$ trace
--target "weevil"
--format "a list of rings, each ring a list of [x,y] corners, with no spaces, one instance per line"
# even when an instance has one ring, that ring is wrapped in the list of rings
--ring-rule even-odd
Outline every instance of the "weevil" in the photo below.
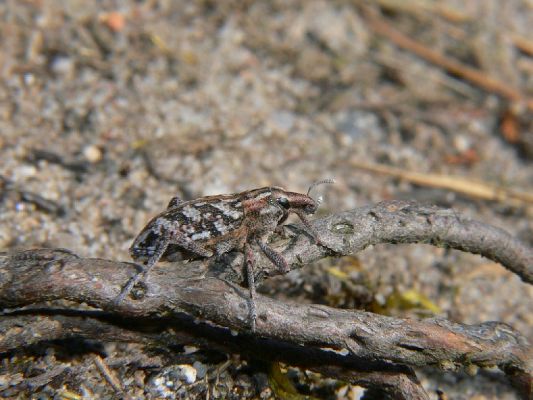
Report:
[[[314,214],[321,201],[310,198],[310,192],[316,185],[334,182],[328,179],[313,183],[306,194],[291,192],[279,187],[265,187],[233,194],[208,196],[189,201],[183,201],[178,197],[172,198],[166,210],[151,219],[134,240],[130,248],[130,254],[135,261],[143,263],[142,271],[130,280],[115,301],[121,302],[136,284],[144,277],[158,261],[178,258],[191,260],[218,256],[233,250],[244,251],[246,272],[250,294],[250,306],[251,328],[255,330],[256,311],[255,306],[255,289],[253,265],[253,247],[257,246],[282,273],[289,272],[289,266],[284,258],[267,244],[269,238],[280,225],[293,213],[297,215],[316,242],[320,243],[319,237],[306,216]]]

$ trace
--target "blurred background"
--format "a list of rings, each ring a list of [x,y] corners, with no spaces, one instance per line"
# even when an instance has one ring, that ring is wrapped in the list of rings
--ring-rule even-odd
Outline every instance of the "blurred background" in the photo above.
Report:
[[[338,184],[318,189],[325,197],[319,216],[389,199],[410,199],[453,208],[466,216],[501,227],[533,245],[533,2],[529,0],[498,0],[258,1],[45,1],[0,1],[0,248],[64,247],[84,256],[129,260],[128,247],[141,228],[177,194],[185,199],[275,185],[302,192],[318,179],[335,178]],[[468,324],[498,319],[533,337],[533,290],[499,265],[474,255],[419,244],[406,246],[379,245],[348,258],[324,261],[266,282],[259,291],[289,301],[321,303],[343,308],[359,308],[396,316],[441,316]],[[128,394],[150,398],[201,397],[264,398],[285,396],[270,367],[199,350],[187,359],[150,370],[125,362],[115,368]],[[143,347],[107,344],[72,357],[64,346],[48,346],[28,356],[27,352],[5,358],[1,368],[0,393],[20,395],[10,378],[26,376],[50,361],[86,365],[92,383],[83,386],[68,374],[33,390],[45,396],[56,393],[98,398],[114,392],[91,362],[91,352],[100,352],[110,364],[127,353],[143,354]],[[515,393],[500,375],[484,373],[475,377],[424,369],[419,376],[433,397],[438,387],[455,399],[515,399]],[[361,389],[286,367],[279,371],[299,393],[324,398],[359,398]],[[197,374],[192,385],[180,373],[168,374],[175,364],[189,365]],[[167,393],[160,386],[173,379],[174,390]]]

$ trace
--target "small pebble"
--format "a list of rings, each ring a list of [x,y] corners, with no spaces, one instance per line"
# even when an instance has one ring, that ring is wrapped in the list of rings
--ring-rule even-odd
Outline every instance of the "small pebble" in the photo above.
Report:
[[[193,363],[193,367],[194,367],[196,371],[196,375],[197,379],[203,379],[205,376],[207,372],[207,366],[204,364],[198,361],[196,361]]]
[[[83,153],[84,156],[89,162],[94,163],[101,161],[102,157],[102,153],[100,149],[96,146],[95,145],[91,145],[84,148]]]
[[[193,366],[186,364],[181,364],[183,365],[179,365],[177,370],[179,379],[183,381],[188,384],[191,384],[195,382],[197,377],[197,371]]]
[[[467,136],[463,135],[458,135],[453,138],[453,144],[456,149],[460,152],[464,152],[470,148],[471,148],[471,141]]]
[[[70,76],[74,73],[75,64],[73,59],[69,57],[56,57],[53,61],[51,67],[54,73],[59,75]]]
[[[183,349],[183,353],[186,354],[191,354],[196,352],[200,349],[198,347],[192,346],[184,346]]]
[[[27,86],[31,86],[35,81],[35,77],[34,75],[30,73],[26,73],[25,75],[24,73],[24,82]]]
[[[32,165],[22,165],[20,166],[15,168],[13,172],[13,179],[16,181],[26,178],[32,177],[36,175],[37,171],[36,167]]]

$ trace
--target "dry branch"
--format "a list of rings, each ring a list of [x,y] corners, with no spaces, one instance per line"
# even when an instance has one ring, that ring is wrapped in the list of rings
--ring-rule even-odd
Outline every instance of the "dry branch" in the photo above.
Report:
[[[409,171],[383,164],[369,163],[360,160],[352,159],[349,166],[371,172],[395,177],[418,185],[448,190],[456,192],[472,198],[476,198],[484,200],[501,202],[519,208],[525,208],[528,213],[528,207],[533,206],[533,192],[524,191],[520,191],[473,180],[459,176]]]
[[[350,311],[315,305],[288,304],[262,296],[257,297],[257,337],[249,334],[248,290],[232,284],[244,281],[241,269],[242,256],[228,257],[211,264],[196,262],[156,267],[150,275],[142,297],[126,299],[119,307],[113,303],[122,286],[137,271],[134,264],[98,259],[81,258],[62,249],[42,249],[3,254],[0,258],[0,303],[3,307],[18,308],[47,301],[65,299],[90,305],[106,312],[104,321],[101,315],[84,315],[102,325],[100,330],[84,328],[79,315],[58,316],[42,310],[26,310],[26,318],[40,318],[51,326],[62,318],[59,326],[42,339],[98,332],[97,338],[139,341],[150,343],[188,342],[267,358],[280,357],[283,361],[328,372],[327,366],[347,368],[355,372],[352,382],[366,377],[371,388],[385,363],[392,363],[391,388],[405,395],[397,386],[409,380],[409,390],[418,391],[418,386],[409,370],[402,370],[398,364],[413,366],[431,365],[446,369],[497,366],[511,377],[517,379],[524,393],[530,393],[533,359],[527,339],[507,325],[495,322],[466,325],[439,319],[416,320],[392,318],[361,311]],[[386,202],[337,214],[312,222],[327,247],[314,245],[308,235],[295,227],[289,230],[295,235],[274,244],[283,253],[293,269],[325,256],[353,254],[372,244],[425,242],[481,254],[500,263],[529,283],[533,282],[533,251],[500,229],[460,217],[453,211],[406,202]],[[21,324],[14,330],[11,324],[22,315],[11,314],[0,321],[0,350],[6,351],[22,343],[31,344],[36,323]],[[258,253],[257,280],[276,273],[273,266]],[[162,333],[142,332],[147,320],[152,325],[171,323],[171,329]],[[284,346],[286,351],[260,351],[268,345]],[[345,355],[328,352],[323,349],[327,348]],[[325,353],[329,353],[329,362],[324,362]],[[364,365],[375,365],[370,372]],[[425,398],[422,390],[417,398]]]
[[[7,314],[0,321],[0,352],[5,352],[49,340],[80,338],[139,343],[154,347],[168,347],[179,343],[229,353],[238,353],[247,358],[276,362],[281,361],[294,366],[298,366],[357,385],[379,389],[383,394],[395,399],[429,399],[428,395],[420,385],[413,371],[408,367],[386,362],[366,360],[348,355],[342,355],[318,348],[305,347],[271,339],[262,339],[246,334],[236,336],[227,329],[197,322],[186,316],[163,320],[140,318],[119,318],[109,313],[102,312],[40,309],[33,309]],[[139,327],[147,327],[144,331]]]
[[[369,7],[364,6],[362,9],[370,28],[375,32],[385,37],[398,46],[403,49],[412,52],[423,59],[444,69],[449,72],[458,76],[486,91],[500,96],[509,101],[518,103],[523,105],[529,112],[533,111],[533,99],[527,97],[516,88],[510,86],[504,82],[490,76],[480,70],[472,68],[432,49],[413,39],[391,26],[387,21],[379,16],[377,12]]]

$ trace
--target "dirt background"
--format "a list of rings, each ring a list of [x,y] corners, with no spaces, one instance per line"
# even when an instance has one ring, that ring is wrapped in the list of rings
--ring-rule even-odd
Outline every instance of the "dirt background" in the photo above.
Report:
[[[176,1],[14,1],[0,1],[0,249],[65,246],[81,255],[128,260],[128,247],[139,230],[177,194],[186,199],[276,184],[303,193],[314,180],[334,177],[338,184],[318,190],[324,195],[321,215],[387,199],[411,199],[452,207],[468,217],[499,226],[533,245],[533,162],[533,4],[530,0],[410,1]],[[478,256],[424,245],[396,246],[371,247],[353,258],[328,260],[267,282],[260,291],[289,301],[314,302],[346,308],[356,307],[401,316],[437,315],[467,323],[495,320],[506,322],[533,339],[533,290],[502,267]],[[74,342],[52,343],[3,355],[0,371],[0,395],[9,398],[120,398],[97,366],[102,359],[129,398],[305,398],[280,391],[272,367],[203,349],[144,349],[138,345]],[[452,399],[516,399],[515,392],[498,372],[482,372],[476,376],[425,369],[418,374],[433,399],[440,388]],[[486,87],[398,45],[391,36],[380,34],[370,12],[380,11],[380,21],[435,51],[501,83],[508,93]],[[300,394],[329,399],[360,398],[362,389],[290,368],[285,375]],[[497,201],[482,199],[471,181],[499,188]],[[27,382],[49,370],[50,365],[64,367],[53,379]],[[450,177],[452,189],[437,188],[430,173]],[[375,163],[395,168],[394,174],[368,170]],[[420,172],[423,179],[416,184],[405,173]],[[469,183],[459,191],[461,178]]]

